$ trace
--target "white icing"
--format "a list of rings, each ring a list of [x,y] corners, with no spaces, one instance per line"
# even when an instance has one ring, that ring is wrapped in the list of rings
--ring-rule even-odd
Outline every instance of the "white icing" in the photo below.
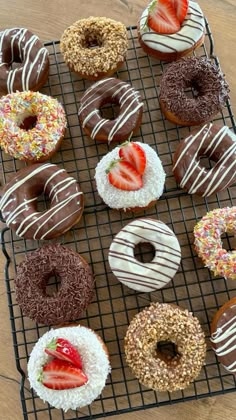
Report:
[[[143,176],[143,187],[135,191],[126,191],[116,188],[109,182],[106,171],[112,161],[119,158],[119,146],[114,149],[103,157],[97,165],[95,172],[95,177],[98,193],[106,204],[111,208],[120,209],[126,209],[138,206],[139,207],[146,207],[150,202],[159,198],[163,192],[165,177],[165,173],[161,161],[154,150],[147,144],[136,142],[144,149],[146,156],[146,167]]]
[[[105,385],[107,377],[111,370],[108,356],[104,349],[102,342],[95,332],[83,326],[77,326],[73,327],[68,327],[52,329],[43,335],[35,345],[31,353],[28,364],[28,374],[30,385],[41,399],[48,402],[54,407],[61,408],[65,411],[82,407],[91,404],[93,400],[100,395]],[[43,366],[48,362],[49,357],[44,350],[47,345],[55,338],[64,338],[70,341],[78,350],[81,356],[83,365],[83,370],[88,378],[88,382],[83,386],[76,388],[64,390],[55,390],[45,387],[38,379]]]
[[[173,278],[179,266],[181,255],[180,246],[178,240],[172,230],[161,221],[147,218],[142,218],[134,220],[123,228],[115,237],[110,246],[108,258],[111,269],[113,273],[122,283],[131,288],[143,292],[150,292],[163,287]],[[149,243],[155,248],[155,254],[153,260],[147,263],[143,263],[137,260],[134,255],[134,250],[136,245],[143,242]]]
[[[236,350],[236,315],[228,321],[219,327],[211,336],[211,342],[217,345],[214,349],[217,356],[223,357],[232,353]],[[225,369],[231,372],[236,372],[236,361],[235,361],[228,366],[224,364]],[[232,354],[229,358],[229,362],[231,362],[234,355]],[[225,362],[227,360],[223,359],[221,360]]]
[[[187,14],[185,19],[182,25],[180,30],[176,33],[172,34],[161,34],[157,33],[145,26],[148,14],[148,6],[144,11],[141,17],[140,22],[140,31],[142,42],[148,46],[146,47],[165,53],[181,52],[191,48],[198,42],[204,33],[205,27],[205,23],[204,16],[200,7],[198,4],[192,1],[189,1],[189,6]]]

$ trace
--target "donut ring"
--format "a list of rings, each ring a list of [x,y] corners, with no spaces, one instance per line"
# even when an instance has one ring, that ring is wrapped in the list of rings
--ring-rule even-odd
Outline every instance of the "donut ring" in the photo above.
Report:
[[[203,126],[200,130],[192,132],[190,136],[181,141],[177,148],[173,158],[173,172],[175,177],[181,188],[185,188],[189,194],[197,194],[204,197],[207,197],[228,187],[236,181],[236,135],[226,126],[220,127],[211,123]],[[209,170],[200,164],[200,158],[205,156],[209,157],[213,161],[217,164]]]
[[[181,255],[180,245],[175,235],[168,226],[159,220],[155,220],[150,218],[142,218],[134,220],[125,226],[115,237],[112,242],[109,250],[108,259],[110,267],[114,274],[122,283],[131,288],[143,292],[150,292],[163,287],[173,278],[179,266]],[[135,246],[139,243],[150,243],[155,248],[155,254],[153,260],[148,263],[142,263],[137,260],[134,255]]]
[[[80,102],[79,115],[80,122],[85,133],[93,139],[110,143],[112,141],[124,141],[128,139],[131,133],[137,131],[141,123],[143,108],[143,103],[140,94],[129,84],[115,78],[108,78],[93,84],[85,93],[82,97]],[[118,116],[112,120],[101,118],[100,109],[105,103],[115,103],[120,107]]]
[[[93,297],[94,279],[92,272],[87,262],[78,254],[66,247],[58,244],[49,244],[27,254],[24,261],[18,265],[16,276],[14,280],[15,285],[16,299],[24,315],[37,322],[48,325],[55,324],[77,319],[87,307]],[[51,296],[46,295],[46,288],[47,282],[52,275],[58,276],[61,280],[61,284],[59,290]]]
[[[175,305],[155,303],[152,304],[136,315],[132,320],[128,328],[125,338],[125,350],[126,360],[133,373],[140,383],[149,388],[159,391],[168,391],[170,392],[186,388],[199,374],[205,359],[206,351],[206,345],[203,331],[197,318],[189,312]],[[176,348],[175,354],[173,358],[166,356],[160,349],[159,344],[166,344],[171,342]]]
[[[18,236],[30,239],[51,239],[61,235],[68,230],[79,221],[82,215],[84,205],[83,194],[80,190],[77,182],[74,178],[69,176],[64,169],[61,169],[56,165],[47,162],[46,164],[37,164],[20,169],[11,180],[8,184],[5,185],[2,191],[0,203],[0,209],[8,227],[15,231]],[[50,204],[49,209],[41,212],[37,211],[37,198],[42,193],[46,194],[50,200]]]
[[[207,59],[203,57],[188,57],[179,60],[170,64],[163,73],[160,83],[160,95],[159,97],[161,109],[166,118],[176,124],[187,126],[199,125],[209,121],[212,117],[220,111],[229,97],[229,87],[223,75],[218,66]],[[191,87],[196,93],[194,98],[188,96],[184,91]]]
[[[0,32],[0,55],[1,59],[0,64],[0,91],[2,95],[18,91],[34,90],[36,91],[47,82],[49,71],[49,54],[47,50],[40,41],[38,37],[25,28],[12,28]],[[10,69],[10,65],[14,62],[19,63],[17,67],[18,68]]]
[[[222,248],[222,244],[221,235],[226,232],[235,234],[236,230],[236,206],[233,207],[220,208],[209,212],[198,222],[194,228],[194,243],[197,254],[202,259],[204,264],[213,272],[215,276],[219,275],[227,279],[231,279],[236,280],[236,251],[227,251]]]
[[[66,125],[66,119],[64,110],[61,104],[55,99],[37,92],[26,91],[28,92],[19,92],[6,95],[0,99],[0,145],[3,150],[14,158],[30,162],[42,162],[49,159],[58,149],[64,136]],[[21,128],[25,120],[30,117],[36,117],[36,123],[34,128],[27,130]]]
[[[92,80],[97,80],[101,78],[110,76],[123,64],[126,54],[128,46],[127,31],[125,25],[114,20],[104,17],[91,17],[79,20],[65,30],[61,38],[60,47],[66,63],[72,71],[78,73],[81,77]]]

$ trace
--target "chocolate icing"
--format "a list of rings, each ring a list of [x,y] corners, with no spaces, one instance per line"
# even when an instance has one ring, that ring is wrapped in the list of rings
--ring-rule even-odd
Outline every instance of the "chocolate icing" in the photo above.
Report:
[[[0,209],[7,225],[14,230],[18,236],[30,239],[52,239],[66,232],[72,226],[77,223],[82,215],[84,203],[83,199],[83,195],[76,180],[68,175],[65,170],[60,168],[56,164],[47,163],[45,164],[36,164],[20,169],[11,180],[3,189],[0,202]],[[49,209],[41,212],[37,211],[37,199],[42,192],[49,197],[50,201]]]
[[[225,81],[224,76],[216,64],[205,58],[201,57],[188,57],[179,60],[170,64],[162,76],[160,84],[160,100],[165,110],[171,113],[184,122],[188,122],[203,123],[209,121],[215,114],[219,112],[229,97],[229,90],[228,83]],[[198,94],[192,99],[185,94],[185,89],[192,87]]]
[[[177,148],[173,158],[173,172],[175,177],[181,188],[185,188],[190,194],[197,194],[205,197],[218,192],[228,187],[236,181],[236,135],[226,126],[221,127],[215,124],[209,123],[200,129],[193,131],[188,137],[181,141]],[[209,157],[212,161],[217,162],[215,166],[209,169],[201,165],[200,158],[205,156]]]
[[[12,28],[0,32],[0,93],[5,94],[18,91],[33,90],[38,90],[47,81],[49,70],[49,54],[47,50],[43,45],[37,36],[33,34],[28,30],[24,28]],[[20,64],[16,68],[12,69],[10,67],[13,62]]]
[[[79,114],[80,122],[86,134],[88,134],[91,138],[102,141],[123,141],[128,139],[129,135],[139,127],[142,118],[143,106],[140,95],[131,85],[116,78],[108,78],[98,82],[91,86],[85,93],[81,99],[80,103]],[[115,103],[120,107],[118,116],[114,120],[104,119],[100,113],[100,108],[107,103]]]
[[[94,279],[92,271],[86,261],[78,254],[66,247],[58,244],[49,244],[27,254],[24,261],[19,264],[15,280],[15,285],[16,299],[24,314],[36,322],[51,325],[77,319],[87,307],[93,297]],[[51,296],[46,294],[46,288],[47,282],[52,275],[60,276],[61,282],[59,290]]]

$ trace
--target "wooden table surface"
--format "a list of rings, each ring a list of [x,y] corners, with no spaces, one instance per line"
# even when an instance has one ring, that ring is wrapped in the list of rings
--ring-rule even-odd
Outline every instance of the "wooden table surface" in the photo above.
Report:
[[[128,25],[136,24],[138,18],[147,3],[145,0],[57,0],[42,0],[38,1],[26,0],[0,0],[0,29],[15,27],[26,27],[39,36],[43,41],[47,41],[59,39],[64,29],[77,19],[90,16],[105,16],[119,20]],[[22,414],[19,396],[19,376],[16,370],[15,365],[7,303],[7,298],[3,276],[3,257],[0,261],[0,280],[0,306],[1,310],[0,325],[0,420],[18,420],[22,418]],[[215,42],[216,53],[220,60],[222,68],[231,87],[231,101],[233,110],[236,114],[236,91],[235,60],[234,56],[236,39],[236,0],[198,0],[209,21]],[[224,418],[235,419],[236,405],[235,393],[222,396],[148,410],[126,414],[111,418],[132,420],[159,419],[171,420],[172,418],[186,420],[193,418],[200,420],[215,420]]]

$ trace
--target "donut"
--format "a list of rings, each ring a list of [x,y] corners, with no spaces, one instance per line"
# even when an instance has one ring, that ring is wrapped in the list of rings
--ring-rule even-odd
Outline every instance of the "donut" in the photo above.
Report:
[[[204,334],[197,318],[195,317],[187,310],[174,305],[155,302],[140,312],[132,319],[125,336],[125,350],[126,360],[134,375],[140,383],[148,388],[158,391],[168,391],[170,392],[186,388],[199,374],[205,360],[206,352],[206,347]]]
[[[49,159],[59,148],[67,125],[65,112],[61,104],[56,99],[38,92],[26,91],[8,94],[0,99],[0,147],[7,153],[14,158],[28,162],[42,162]],[[32,128],[28,127],[29,123],[34,122],[31,120],[35,120],[35,126]]]
[[[114,20],[104,17],[96,17],[90,16],[89,18],[78,20],[64,31],[60,41],[60,46],[63,57],[70,70],[77,73],[83,78],[91,80],[97,80],[111,75],[116,72],[124,62],[128,46],[127,31],[125,25]]]
[[[137,145],[144,151],[146,158],[146,164],[142,178],[142,186],[137,190],[123,190],[125,189],[115,187],[109,180],[108,175],[106,172],[113,164],[116,160],[120,161],[120,152],[121,146],[118,146],[104,156],[102,158],[98,163],[95,169],[95,178],[97,190],[98,193],[107,206],[113,209],[138,212],[154,205],[163,192],[166,173],[165,173],[161,161],[154,150],[147,144],[139,142],[131,142],[131,144]],[[134,177],[136,177],[137,173],[133,171]],[[132,171],[132,167],[130,168],[131,165],[127,167]]]
[[[88,264],[79,254],[64,246],[55,243],[42,246],[34,251],[27,253],[24,260],[18,265],[16,275],[14,280],[16,300],[24,315],[37,322],[47,325],[58,324],[79,318],[92,299],[94,288],[94,276]],[[48,280],[52,275],[60,277],[61,282],[59,290],[52,295],[47,295],[46,288]]]
[[[223,74],[217,65],[204,57],[186,57],[168,65],[161,78],[160,85],[160,93],[159,98],[161,109],[165,117],[170,121],[176,124],[187,126],[200,125],[205,123],[212,119],[222,108],[229,97],[229,89],[228,84],[225,80]],[[191,87],[194,91],[194,97],[189,97],[185,91]]]
[[[236,181],[236,135],[226,126],[221,127],[215,124],[209,123],[199,129],[195,130],[186,138],[180,142],[175,152],[173,159],[173,172],[175,177],[181,188],[186,189],[189,194],[197,194],[200,196],[207,197],[228,187]],[[206,156],[217,164],[209,169],[201,165],[200,158]]]
[[[152,1],[142,14],[137,26],[139,43],[145,52],[149,55],[160,60],[171,61],[179,59],[184,56],[187,55],[197,48],[204,42],[205,32],[205,22],[203,13],[199,5],[195,2],[189,0],[187,14],[179,30],[174,33],[158,33],[146,24],[148,17],[149,9],[153,2]]]
[[[29,239],[51,239],[59,236],[67,231],[80,220],[83,212],[84,203],[83,194],[80,189],[76,180],[68,175],[64,169],[60,169],[57,165],[48,163],[36,164],[20,169],[8,183],[3,187],[0,202],[0,210],[5,221],[8,227],[15,231],[17,236]],[[50,205],[47,210],[41,211],[37,211],[37,199],[42,193],[48,196],[50,200]]]
[[[228,207],[215,209],[207,213],[194,227],[194,243],[197,254],[202,259],[205,266],[209,268],[213,272],[216,277],[218,275],[228,279],[236,280],[236,255],[235,251],[228,251],[222,248],[223,242],[222,244],[221,236],[225,233],[236,233],[236,206],[233,207]]]
[[[161,221],[150,218],[140,218],[132,221],[125,226],[114,238],[110,246],[108,257],[109,264],[112,271],[119,281],[132,289],[143,292],[150,292],[163,287],[173,278],[179,266],[181,255],[180,245],[177,238],[171,229]],[[140,243],[148,243],[153,246],[155,251],[154,258],[149,262],[143,263],[137,260],[134,254],[135,246]]]
[[[92,403],[101,393],[106,383],[107,378],[111,370],[107,348],[98,334],[94,331],[81,325],[70,326],[56,329],[52,329],[44,334],[37,342],[31,352],[27,368],[30,385],[42,400],[48,402],[51,406],[66,411],[70,409],[74,410],[85,406]],[[89,380],[82,386],[71,389],[66,389],[58,390],[50,389],[43,385],[38,379],[41,375],[43,366],[48,362],[48,356],[45,350],[49,343],[58,338],[66,338],[77,349],[81,357],[83,365],[83,370]]]
[[[79,114],[80,123],[84,131],[90,138],[101,141],[110,143],[112,141],[123,141],[127,140],[131,133],[135,133],[138,129],[141,123],[143,110],[143,103],[140,94],[129,84],[115,78],[108,78],[97,82],[87,89],[80,101]],[[106,119],[101,117],[100,108],[107,103],[113,103],[119,105],[119,113],[114,120]]]
[[[12,28],[10,29],[6,29],[0,32],[0,94],[5,95],[11,92],[32,90],[37,91],[45,84],[48,78],[49,70],[49,54],[47,50],[40,41],[38,37],[25,28]],[[12,62],[17,63],[17,67],[11,68]]]
[[[236,328],[236,298],[232,298],[232,299],[225,303],[215,314],[211,323],[211,341],[212,347],[221,363],[227,371],[235,375],[236,375],[236,334],[235,336]]]

